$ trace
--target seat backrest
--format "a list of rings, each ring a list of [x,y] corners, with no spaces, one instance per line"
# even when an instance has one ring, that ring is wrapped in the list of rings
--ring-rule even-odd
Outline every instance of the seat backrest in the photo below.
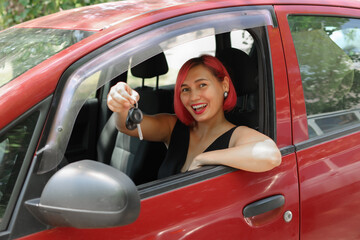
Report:
[[[162,51],[160,53],[135,66],[132,67],[131,70],[132,75],[139,78],[149,78],[158,77],[167,73],[168,71],[168,66],[165,55]]]
[[[256,65],[252,62],[250,57],[244,52],[235,48],[227,48],[222,50],[217,54],[217,58],[224,64],[233,82],[237,95],[237,105],[233,110],[225,114],[228,120],[236,125],[244,125],[256,129],[258,128],[259,121],[258,104],[259,103],[258,96],[258,77]]]
[[[115,125],[115,113],[109,119],[101,133],[98,145],[98,160],[111,165],[125,173],[137,184],[140,184],[157,179],[158,170],[165,156],[167,150],[164,144],[159,142],[151,142],[132,137],[117,131]],[[169,96],[168,102],[172,102],[172,96],[161,90],[143,86],[136,89],[140,96],[139,107],[145,114],[153,114],[161,112],[171,112],[173,109],[164,109],[163,101]],[[145,79],[146,78],[158,77],[163,74],[167,73],[168,69],[165,54],[161,53],[136,66],[131,71],[134,76]],[[108,141],[103,139],[109,137]]]

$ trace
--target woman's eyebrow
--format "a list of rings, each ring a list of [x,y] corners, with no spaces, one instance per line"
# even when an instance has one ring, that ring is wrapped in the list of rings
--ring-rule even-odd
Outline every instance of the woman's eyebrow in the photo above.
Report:
[[[203,81],[208,81],[208,79],[204,78],[200,78],[194,81],[197,82],[202,81],[205,80]]]
[[[208,81],[208,79],[204,78],[200,78],[196,80],[195,79],[195,83],[199,82],[200,81]],[[181,87],[186,86],[188,86],[188,84],[183,83],[181,86]]]

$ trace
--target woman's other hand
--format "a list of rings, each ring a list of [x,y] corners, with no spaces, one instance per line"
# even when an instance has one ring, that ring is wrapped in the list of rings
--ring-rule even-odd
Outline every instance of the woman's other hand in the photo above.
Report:
[[[194,159],[191,163],[188,169],[188,171],[194,170],[199,168],[203,166],[203,165],[198,159],[201,155],[201,154],[196,157]]]
[[[282,158],[281,153],[276,144],[273,140],[259,132],[246,127],[238,127],[234,132],[228,148],[219,150],[204,152],[195,157],[188,170],[193,170],[205,165],[224,165],[239,169],[252,172],[263,172],[268,171],[280,165]]]

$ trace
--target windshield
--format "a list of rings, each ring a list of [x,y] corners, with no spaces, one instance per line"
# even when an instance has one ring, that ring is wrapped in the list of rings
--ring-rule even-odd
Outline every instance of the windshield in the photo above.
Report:
[[[59,52],[68,47],[93,34],[93,32],[74,30],[44,29],[12,28],[1,32],[0,33],[0,87],[4,85],[35,66]]]

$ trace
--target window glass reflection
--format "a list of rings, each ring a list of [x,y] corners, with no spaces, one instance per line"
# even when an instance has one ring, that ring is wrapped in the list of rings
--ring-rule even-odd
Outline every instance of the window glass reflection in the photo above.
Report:
[[[310,123],[315,124],[322,130],[322,134],[360,123],[355,114],[340,115],[336,117],[327,115],[336,111],[355,110],[360,109],[360,20],[348,18],[317,16],[289,16],[288,18],[300,69],[308,118],[316,119]],[[309,129],[309,137],[314,136],[314,132]],[[319,131],[315,131],[315,136],[319,135]]]

